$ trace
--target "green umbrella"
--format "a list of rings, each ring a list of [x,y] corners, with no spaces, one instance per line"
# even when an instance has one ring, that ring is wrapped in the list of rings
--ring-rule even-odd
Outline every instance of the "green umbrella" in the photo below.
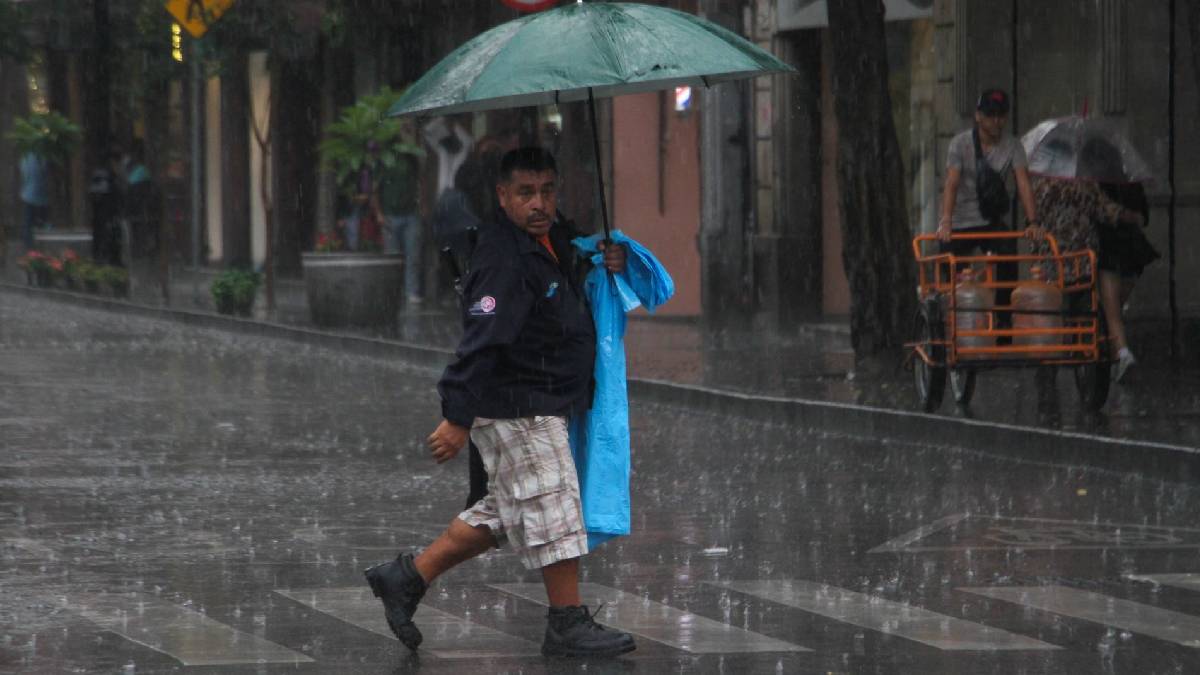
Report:
[[[597,164],[600,160],[593,99],[686,86],[701,87],[768,74],[795,72],[793,68],[734,33],[694,15],[662,7],[634,3],[578,2],[517,19],[485,32],[456,49],[411,86],[390,110],[390,115],[438,115],[589,100]],[[601,172],[597,166],[604,229],[608,234],[608,219]]]

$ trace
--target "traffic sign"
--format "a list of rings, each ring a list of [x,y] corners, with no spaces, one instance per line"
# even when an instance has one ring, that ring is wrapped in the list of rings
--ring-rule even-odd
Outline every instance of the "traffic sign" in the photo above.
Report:
[[[227,11],[235,0],[167,0],[165,7],[170,14],[175,17],[179,24],[195,38],[200,38],[208,31],[209,27]]]
[[[503,3],[509,7],[517,10],[521,12],[534,12],[546,9],[554,5],[557,0],[502,0]]]

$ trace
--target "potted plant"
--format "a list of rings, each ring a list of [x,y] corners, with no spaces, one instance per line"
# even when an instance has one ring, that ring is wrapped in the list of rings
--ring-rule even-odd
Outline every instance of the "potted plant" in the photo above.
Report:
[[[129,284],[129,275],[127,270],[123,268],[114,266],[103,266],[99,272],[99,280],[101,285],[108,286],[112,292],[114,297],[122,298],[128,296]]]
[[[101,271],[103,267],[85,260],[79,263],[78,268],[78,277],[84,290],[90,293],[99,293],[102,277]]]
[[[26,272],[27,284],[43,288],[52,287],[56,273],[62,270],[62,262],[37,250],[32,250],[18,258],[18,266]]]
[[[249,317],[251,314],[258,288],[261,282],[261,275],[253,271],[232,269],[222,272],[212,283],[210,289],[218,312],[222,314]]]
[[[81,267],[84,262],[76,252],[72,249],[67,249],[62,258],[62,277],[65,287],[69,290],[77,290],[81,285]]]
[[[344,193],[362,216],[351,223],[344,219],[319,236],[313,252],[302,254],[306,293],[313,323],[327,327],[388,325],[394,323],[399,309],[403,286],[402,255],[383,253],[382,230],[378,226],[372,195],[374,184],[370,173],[374,166],[392,167],[403,154],[421,154],[419,147],[405,138],[404,127],[400,120],[388,117],[387,112],[400,94],[385,87],[379,94],[365,97],[343,110],[339,119],[329,126],[320,147],[322,162],[335,176]],[[375,226],[367,227],[368,221],[374,221]]]

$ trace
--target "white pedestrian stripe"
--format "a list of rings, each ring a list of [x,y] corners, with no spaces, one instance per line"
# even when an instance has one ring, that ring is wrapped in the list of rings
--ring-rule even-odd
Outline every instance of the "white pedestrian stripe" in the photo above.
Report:
[[[130,640],[178,660],[185,666],[212,666],[267,663],[308,663],[314,661],[310,657],[259,637],[236,629],[214,620],[199,612],[140,593],[102,594],[72,593],[70,609],[103,628]]]
[[[980,587],[962,588],[958,590],[1070,617],[1107,625],[1193,648],[1200,648],[1200,618],[1185,614],[1097,593],[1060,586],[1051,585],[1031,587]]]
[[[1193,591],[1200,592],[1200,573],[1177,573],[1171,574],[1166,574],[1126,575],[1129,580],[1148,582],[1153,584],[1173,587]]]
[[[689,613],[629,593],[592,583],[581,583],[580,593],[585,604],[594,609],[602,604],[603,608],[596,618],[602,625],[624,631],[691,653],[809,652],[807,648]],[[544,585],[535,583],[517,583],[513,584],[492,584],[492,588],[548,606]]]
[[[445,659],[462,659],[534,656],[540,654],[540,646],[529,641],[421,604],[415,616],[415,621],[424,638],[420,648],[421,653]],[[338,588],[275,590],[276,593],[355,626],[396,640],[386,621],[381,603],[367,587]]]
[[[800,580],[772,580],[774,581],[708,582],[713,586],[747,594],[842,622],[911,640],[943,650],[953,651],[1055,650],[1057,646],[1006,631],[930,611],[904,603],[896,602],[823,584]]]

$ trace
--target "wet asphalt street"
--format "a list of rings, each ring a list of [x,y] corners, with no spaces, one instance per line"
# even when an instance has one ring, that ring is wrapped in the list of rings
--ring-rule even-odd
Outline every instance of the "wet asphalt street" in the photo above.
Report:
[[[1196,673],[1200,664],[1200,486],[1145,479],[1138,475],[1011,462],[960,450],[858,439],[835,430],[819,434],[634,401],[633,412],[633,535],[607,544],[586,558],[584,595],[603,621],[638,634],[638,651],[612,662],[550,662],[536,654],[544,624],[538,579],[505,550],[474,560],[439,580],[417,613],[427,644],[415,658],[389,636],[380,608],[362,583],[361,568],[428,543],[460,508],[465,492],[465,456],[439,468],[427,457],[422,440],[437,422],[436,371],[429,368],[0,294],[0,672],[205,673],[611,673]]]

